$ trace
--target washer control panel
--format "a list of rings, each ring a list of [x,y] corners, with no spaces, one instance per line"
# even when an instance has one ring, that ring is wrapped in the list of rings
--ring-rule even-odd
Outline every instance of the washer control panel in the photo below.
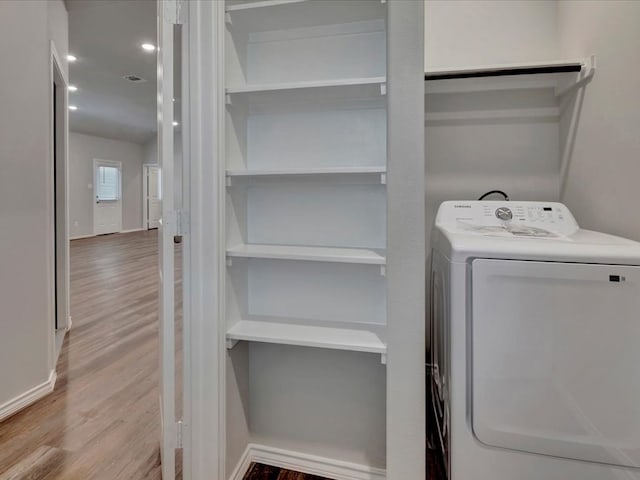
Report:
[[[458,230],[474,231],[480,234],[485,233],[489,235],[499,232],[510,233],[516,236],[552,237],[572,235],[579,227],[573,216],[566,206],[560,203],[552,202],[485,201],[448,201],[441,204],[436,221],[449,229]]]
[[[512,219],[513,218],[513,214],[511,210],[507,207],[502,206],[504,207],[499,207],[495,210],[495,214],[497,218],[504,221],[508,221]]]

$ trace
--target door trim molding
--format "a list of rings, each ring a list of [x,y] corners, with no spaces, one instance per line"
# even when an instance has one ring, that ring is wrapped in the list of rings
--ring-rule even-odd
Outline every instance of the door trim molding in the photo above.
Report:
[[[49,180],[47,188],[48,204],[48,229],[51,233],[51,243],[47,250],[48,262],[49,295],[48,302],[50,306],[46,329],[49,340],[49,368],[54,369],[57,363],[56,346],[56,333],[69,327],[68,321],[70,310],[69,215],[69,164],[68,160],[69,144],[68,117],[68,76],[54,42],[50,40],[49,71],[49,128],[50,136],[49,143],[48,176]],[[59,109],[53,107],[58,100],[60,102]],[[63,130],[56,132],[56,127]]]
[[[1,421],[17,413],[21,410],[29,406],[38,400],[53,392],[57,377],[55,369],[52,369],[47,380],[41,384],[37,385],[23,393],[6,402],[0,406],[0,421]]]
[[[258,444],[249,444],[228,480],[242,480],[252,463],[255,462],[308,474],[339,480],[386,480],[386,470],[365,465],[332,459],[295,451],[282,449]]]

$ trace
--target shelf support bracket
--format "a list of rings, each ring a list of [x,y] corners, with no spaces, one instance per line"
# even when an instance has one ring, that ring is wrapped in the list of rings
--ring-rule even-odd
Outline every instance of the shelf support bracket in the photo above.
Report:
[[[380,176],[380,182],[382,185],[386,185],[387,182],[387,178],[386,173],[382,173]]]
[[[575,81],[561,88],[556,88],[555,94],[556,98],[566,95],[568,93],[580,88],[590,82],[594,76],[596,68],[596,58],[594,54],[585,61],[580,72],[579,71],[578,77]]]
[[[381,353],[381,363],[382,365],[386,365],[387,363],[387,354],[385,353]]]
[[[232,185],[232,180],[230,176],[227,176],[225,181],[226,187],[231,187]]]
[[[225,342],[226,348],[229,350],[233,349],[239,341],[240,340],[232,339],[227,339]]]
[[[225,23],[231,25],[232,25],[232,21],[231,16],[229,12],[226,12],[225,15]]]
[[[225,94],[225,104],[228,105],[232,105],[232,101],[231,96],[230,94]]]
[[[387,90],[386,83],[381,83],[380,86],[380,94],[381,96],[385,96],[387,92]]]
[[[226,262],[226,266],[228,267],[232,267],[233,263],[233,261],[231,257],[227,257]]]
[[[385,265],[381,265],[380,268],[380,275],[384,277],[386,276],[386,267]]]

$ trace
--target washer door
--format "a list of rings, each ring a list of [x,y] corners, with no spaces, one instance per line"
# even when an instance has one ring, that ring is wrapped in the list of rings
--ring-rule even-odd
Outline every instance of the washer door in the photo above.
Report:
[[[640,467],[640,267],[478,259],[472,263],[472,305],[470,317],[472,369],[472,425],[475,437],[487,445],[555,456],[632,467]]]

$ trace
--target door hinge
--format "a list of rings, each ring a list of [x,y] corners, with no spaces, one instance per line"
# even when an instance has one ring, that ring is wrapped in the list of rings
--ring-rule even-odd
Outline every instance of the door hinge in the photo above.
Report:
[[[178,421],[176,424],[176,448],[178,449],[182,449],[183,447],[183,438],[185,426],[183,422],[184,421]]]

